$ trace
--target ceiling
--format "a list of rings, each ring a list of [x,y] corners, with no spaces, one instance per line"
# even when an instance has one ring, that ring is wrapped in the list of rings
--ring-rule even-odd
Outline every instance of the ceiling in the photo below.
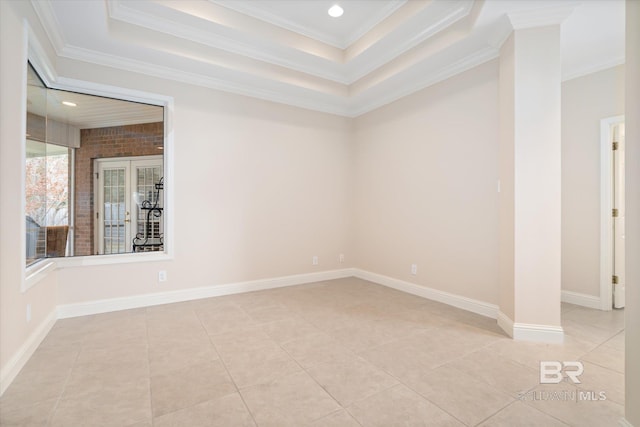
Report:
[[[502,43],[513,29],[562,23],[562,78],[567,79],[624,63],[624,0],[356,0],[97,0],[80,2],[75,0],[31,0],[37,14],[60,57],[74,59],[344,116],[355,117],[497,57]],[[333,3],[339,3],[346,10],[341,18],[330,18],[326,12]]]
[[[164,118],[163,107],[122,100],[45,88],[33,69],[29,66],[27,85],[27,111],[32,114],[62,123],[71,125],[81,129],[86,129],[149,123],[162,122]],[[69,106],[62,103],[69,102],[76,106]]]

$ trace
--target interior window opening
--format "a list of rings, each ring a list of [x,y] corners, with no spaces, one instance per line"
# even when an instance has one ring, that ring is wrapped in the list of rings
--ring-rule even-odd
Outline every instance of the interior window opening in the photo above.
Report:
[[[164,251],[164,109],[160,106],[47,88],[29,63],[27,90],[27,129],[25,137],[25,178],[26,266],[45,258]],[[126,167],[110,168],[117,164],[126,164]]]

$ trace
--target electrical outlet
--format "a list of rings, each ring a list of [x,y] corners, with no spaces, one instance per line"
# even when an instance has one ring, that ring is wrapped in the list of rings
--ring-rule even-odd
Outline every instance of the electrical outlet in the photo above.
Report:
[[[318,256],[313,256],[312,259],[312,265],[318,265]]]
[[[158,272],[158,280],[159,282],[163,282],[167,281],[167,272],[164,270],[162,270]]]
[[[32,312],[31,305],[29,302],[26,307],[26,321],[29,322],[30,322],[32,317]]]
[[[417,275],[417,266],[416,264],[412,264],[411,267],[411,274],[413,275]]]
[[[344,254],[340,254],[339,257],[339,261],[340,263],[344,263],[345,261],[345,256]]]

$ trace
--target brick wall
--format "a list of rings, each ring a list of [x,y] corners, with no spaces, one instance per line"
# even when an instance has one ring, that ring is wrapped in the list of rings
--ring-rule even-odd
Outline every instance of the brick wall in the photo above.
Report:
[[[75,228],[74,233],[75,255],[88,255],[95,254],[94,243],[94,179],[93,160],[100,158],[126,157],[156,155],[163,153],[156,148],[163,145],[164,137],[164,127],[162,122],[154,123],[91,129],[82,129],[80,148],[76,149],[75,156]]]

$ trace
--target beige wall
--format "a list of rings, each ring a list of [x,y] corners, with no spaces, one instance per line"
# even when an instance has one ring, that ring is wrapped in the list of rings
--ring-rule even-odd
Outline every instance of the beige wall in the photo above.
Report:
[[[57,273],[51,273],[37,286],[21,293],[21,288],[24,278],[25,230],[23,185],[18,177],[23,175],[24,156],[22,144],[26,130],[26,100],[22,97],[26,90],[26,34],[22,16],[35,19],[32,11],[21,2],[10,2],[0,1],[0,94],[0,206],[0,375],[4,379],[12,368],[16,356],[28,340],[44,327],[56,310],[57,298]],[[31,305],[32,319],[27,321],[27,305]],[[3,382],[0,386],[2,390],[9,384]],[[51,52],[50,47],[46,44],[42,47]],[[39,28],[33,27],[37,35]]]
[[[640,231],[640,42],[640,2],[633,0],[626,0],[626,99],[625,103],[626,133],[626,206],[627,212],[626,235],[626,277],[625,340],[625,419],[633,426],[640,426],[640,366],[640,297]]]
[[[497,62],[493,61],[355,119],[355,211],[358,215],[354,225],[356,266],[369,271],[490,303],[497,303],[498,202],[497,197],[498,123]],[[414,262],[418,267],[418,275],[410,275],[410,266]]]
[[[349,260],[350,198],[350,123],[349,119],[271,103],[68,60],[58,62],[59,73],[68,77],[82,79],[88,76],[95,82],[174,96],[175,112],[173,117],[174,149],[174,188],[167,184],[165,191],[175,198],[174,214],[175,229],[173,235],[167,235],[164,240],[174,239],[175,259],[170,262],[71,268],[60,269],[59,303],[64,304],[221,284],[336,269],[349,266],[338,262],[338,255],[343,252]],[[156,282],[159,269],[167,270],[169,280],[161,285]],[[313,255],[319,256],[319,266],[312,266]]]
[[[596,296],[600,295],[600,121],[605,118],[624,114],[624,66],[618,66],[564,82],[562,96],[562,288],[566,290]]]

